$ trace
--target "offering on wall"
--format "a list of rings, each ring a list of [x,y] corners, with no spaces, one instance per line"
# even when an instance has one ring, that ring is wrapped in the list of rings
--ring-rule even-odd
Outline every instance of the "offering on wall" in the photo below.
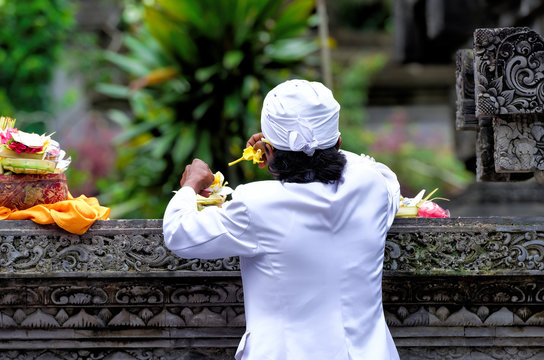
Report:
[[[61,148],[59,143],[52,139],[50,135],[42,135],[21,131],[15,127],[15,119],[7,117],[0,117],[0,205],[8,208],[21,210],[40,204],[49,204],[68,199],[69,193],[66,182],[65,172],[69,167],[71,160]]]

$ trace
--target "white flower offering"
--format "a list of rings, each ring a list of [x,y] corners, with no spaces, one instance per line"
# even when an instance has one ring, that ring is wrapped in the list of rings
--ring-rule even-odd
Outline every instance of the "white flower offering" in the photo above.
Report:
[[[221,206],[225,201],[227,196],[233,192],[233,189],[227,186],[228,182],[226,182],[223,174],[219,171],[214,174],[214,181],[208,188],[203,191],[209,193],[209,197],[207,197],[197,194],[197,205],[200,211],[206,206]]]
[[[51,135],[40,135],[33,133],[24,132],[14,127],[15,120],[8,117],[0,117],[0,174],[11,172],[17,174],[40,174],[63,173],[66,171],[70,163],[70,157],[66,158],[66,153],[60,149],[59,143],[51,139]]]
[[[446,217],[450,217],[449,211],[443,209],[435,203],[433,201],[437,199],[449,201],[448,199],[436,197],[438,198],[429,199],[439,189],[436,188],[424,198],[425,190],[422,190],[413,198],[400,197],[400,205],[396,217],[438,217],[442,218]]]

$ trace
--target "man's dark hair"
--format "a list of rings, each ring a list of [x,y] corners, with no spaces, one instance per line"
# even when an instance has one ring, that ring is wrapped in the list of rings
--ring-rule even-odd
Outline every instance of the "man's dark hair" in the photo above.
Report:
[[[332,183],[340,179],[346,162],[345,156],[338,151],[336,147],[332,147],[327,149],[322,149],[315,150],[313,156],[309,156],[302,152],[285,151],[277,149],[274,150],[274,154],[268,166],[269,170],[276,180],[298,183],[307,183],[316,181],[326,183]]]

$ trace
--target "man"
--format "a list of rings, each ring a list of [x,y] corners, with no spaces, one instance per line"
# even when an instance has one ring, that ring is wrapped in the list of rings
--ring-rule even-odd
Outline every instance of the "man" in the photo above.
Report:
[[[165,213],[163,229],[166,244],[174,253],[185,258],[216,258],[239,256],[243,283],[246,318],[246,331],[240,342],[235,358],[247,360],[367,360],[398,359],[398,355],[384,318],[381,291],[382,271],[385,239],[399,205],[400,190],[396,177],[388,168],[370,158],[339,150],[341,140],[338,128],[339,106],[329,89],[319,83],[300,80],[292,80],[281,84],[268,93],[264,101],[261,118],[262,133],[253,135],[247,144],[264,150],[264,163],[276,180],[256,182],[236,187],[231,200],[222,207],[209,207],[198,213],[195,196],[213,182],[213,175],[205,163],[197,159],[185,169],[180,183],[182,187],[171,200]],[[272,146],[262,141],[263,136]]]

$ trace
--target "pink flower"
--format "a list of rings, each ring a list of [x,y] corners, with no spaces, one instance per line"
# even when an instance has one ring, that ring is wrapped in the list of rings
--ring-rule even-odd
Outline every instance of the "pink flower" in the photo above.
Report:
[[[435,203],[431,201],[426,201],[420,206],[419,207],[417,216],[420,217],[424,217],[445,218],[449,218],[450,216],[449,210],[445,210]]]
[[[11,141],[13,142],[8,143],[8,147],[12,150],[18,153],[36,153],[42,151],[43,147],[38,148],[34,148],[28,147],[25,145],[21,143]]]
[[[2,144],[7,144],[11,139],[12,141],[12,133],[17,131],[17,129],[13,128],[9,127],[11,128],[8,128],[4,131],[0,131],[0,140]]]

